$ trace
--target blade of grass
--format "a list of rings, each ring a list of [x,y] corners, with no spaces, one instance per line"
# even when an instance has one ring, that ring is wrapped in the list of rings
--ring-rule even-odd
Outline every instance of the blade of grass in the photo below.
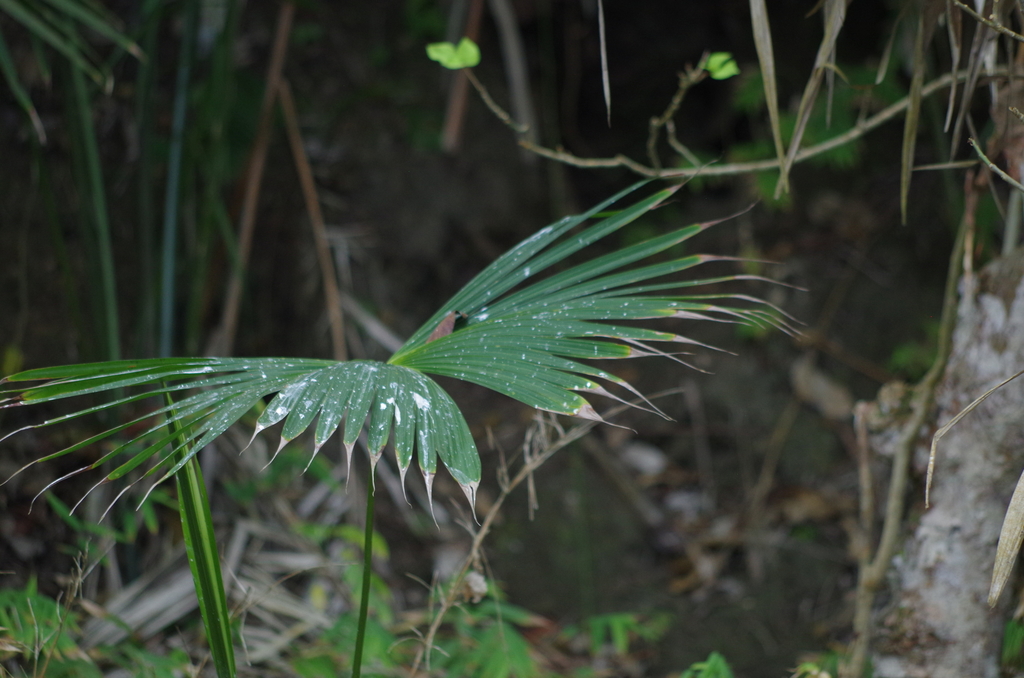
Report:
[[[161,3],[157,0],[146,0],[141,8],[142,24],[141,44],[146,59],[139,62],[136,84],[135,114],[139,146],[138,179],[139,259],[142,272],[139,330],[140,355],[152,355],[156,349],[156,268],[154,264],[155,248],[154,169],[155,159],[152,98],[157,62],[157,38],[161,16]]]
[[[218,341],[219,345],[211,347],[214,354],[230,355],[233,351],[246,267],[252,243],[257,204],[270,136],[273,110],[287,49],[295,7],[293,2],[284,2],[280,7],[277,19],[276,31],[261,104],[257,135],[254,140],[245,181],[245,189],[239,223],[238,248],[238,260],[226,290]]]
[[[901,215],[901,223],[906,224],[909,190],[914,161],[914,156],[922,99],[921,92],[923,84],[925,68],[925,47],[928,30],[925,23],[926,19],[924,12],[920,12],[917,17],[913,58],[913,72],[909,96],[909,104],[905,120],[901,159],[900,207]]]
[[[178,62],[166,185],[164,209],[160,298],[159,355],[164,357],[171,356],[174,332],[175,278],[181,169],[185,125],[191,67],[199,14],[198,0],[190,0],[185,8],[186,16]]]
[[[47,43],[54,49],[62,54],[76,67],[86,73],[98,84],[104,85],[105,80],[99,70],[89,63],[76,46],[75,42],[62,35],[16,0],[0,0],[0,10],[7,14],[23,25],[33,34]]]
[[[231,637],[230,614],[226,598],[209,502],[198,459],[193,455],[175,476],[178,492],[178,500],[187,557],[194,581],[201,614],[218,678],[234,678],[236,671]],[[180,445],[186,445],[184,432],[172,420],[171,431],[179,435]],[[186,457],[188,451],[182,450],[175,454],[182,459]],[[167,399],[168,405],[174,404],[168,395]]]
[[[42,43],[36,35],[30,33],[29,37],[31,46],[40,78],[45,88],[49,89],[52,85],[52,71]]]
[[[116,19],[111,16],[104,17],[97,13],[90,11],[84,4],[68,0],[43,0],[65,15],[74,18],[97,33],[107,38],[137,58],[143,58],[143,54],[138,44],[128,38],[115,27],[114,23]]]
[[[47,141],[45,130],[37,112],[26,90],[22,86],[2,32],[0,32],[0,69],[16,101],[25,112],[32,124],[39,142],[45,145]]]
[[[103,331],[107,358],[113,361],[120,358],[120,327],[117,303],[117,292],[104,183],[96,136],[92,118],[91,103],[83,71],[72,63],[71,75],[76,107],[81,127],[83,158],[88,180],[93,224],[96,235],[101,291],[103,302]]]

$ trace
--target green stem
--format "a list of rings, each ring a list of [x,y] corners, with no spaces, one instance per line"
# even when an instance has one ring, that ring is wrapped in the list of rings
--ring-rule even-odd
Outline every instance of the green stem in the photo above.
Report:
[[[173,319],[173,310],[175,302],[174,273],[176,266],[176,252],[181,168],[190,73],[199,13],[198,1],[194,0],[186,6],[186,18],[178,61],[175,101],[173,111],[171,141],[169,152],[163,227],[159,356],[166,357],[171,355],[174,330]]]
[[[136,119],[139,149],[138,176],[139,261],[142,272],[140,314],[140,350],[135,351],[146,356],[153,355],[156,347],[156,315],[154,263],[155,247],[154,243],[155,223],[153,188],[155,156],[153,114],[156,108],[151,104],[157,65],[157,41],[161,15],[159,0],[145,0],[141,11],[142,21],[142,31],[141,46],[147,58],[139,63],[136,85]]]
[[[104,185],[97,141],[93,124],[91,104],[83,71],[72,65],[71,75],[82,135],[82,141],[89,184],[91,203],[99,257],[100,275],[103,302],[106,352],[109,360],[120,359],[120,344],[115,275]]]
[[[353,659],[352,678],[360,677],[370,590],[370,581],[372,570],[372,545],[374,514],[373,465],[368,463],[369,468],[367,483],[367,499],[365,521],[364,544],[364,559],[361,596],[356,642]]]

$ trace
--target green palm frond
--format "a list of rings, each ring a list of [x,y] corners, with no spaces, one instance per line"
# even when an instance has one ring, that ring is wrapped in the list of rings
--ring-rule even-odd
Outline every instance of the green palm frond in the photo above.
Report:
[[[541,410],[595,420],[602,419],[581,393],[619,398],[598,382],[617,385],[635,396],[641,395],[623,379],[581,361],[659,355],[680,359],[651,345],[655,343],[702,345],[681,335],[619,323],[643,319],[674,318],[785,326],[776,309],[743,295],[681,295],[689,288],[755,276],[729,276],[699,280],[663,280],[667,277],[724,256],[694,255],[632,267],[686,240],[713,224],[692,225],[584,262],[524,286],[527,281],[655,208],[673,194],[677,187],[664,189],[587,227],[583,224],[644,184],[637,184],[581,215],[566,218],[534,234],[487,267],[426,322],[388,362],[266,358],[204,358],[122,361],[30,370],[9,376],[7,382],[44,381],[39,385],[0,390],[0,407],[11,407],[99,393],[125,393],[115,400],[35,425],[47,426],[159,395],[169,394],[175,401],[37,461],[52,460],[129,430],[133,432],[98,460],[74,473],[118,463],[100,482],[114,481],[141,467],[159,483],[178,472],[190,458],[268,396],[274,396],[259,417],[254,434],[282,422],[279,449],[314,425],[314,454],[340,427],[348,461],[362,429],[374,465],[391,439],[403,481],[415,452],[429,492],[439,458],[473,503],[481,472],[479,456],[465,419],[451,397],[426,375],[448,376],[482,385]],[[185,434],[167,433],[169,421]],[[748,302],[742,307],[730,306],[733,301]]]

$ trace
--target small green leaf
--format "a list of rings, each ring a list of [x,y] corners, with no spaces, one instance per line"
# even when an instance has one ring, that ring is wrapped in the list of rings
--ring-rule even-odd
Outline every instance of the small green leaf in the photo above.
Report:
[[[739,74],[740,70],[731,53],[727,52],[716,52],[709,55],[705,68],[712,79],[719,80],[724,80]]]
[[[469,37],[464,37],[456,46],[449,42],[432,43],[426,46],[427,55],[430,59],[438,62],[446,68],[454,70],[473,67],[480,63],[480,52],[478,47]]]

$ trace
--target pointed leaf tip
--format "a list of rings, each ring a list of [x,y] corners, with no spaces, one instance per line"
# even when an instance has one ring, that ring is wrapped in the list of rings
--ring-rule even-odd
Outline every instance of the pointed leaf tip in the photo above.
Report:
[[[589,403],[587,403],[576,410],[573,414],[574,416],[585,419],[601,422],[606,422]]]
[[[432,497],[432,488],[434,476],[435,474],[428,472],[430,471],[421,470],[425,483],[427,494],[427,498],[431,516],[435,523],[435,526],[439,528],[434,508]]]
[[[1024,538],[1024,473],[1021,474],[1011,499],[1001,528],[988,599],[989,606],[995,606],[1006,583],[1013,572],[1015,563]]]
[[[480,524],[475,510],[476,496],[479,483],[477,482],[472,482],[468,483],[460,483],[460,486],[464,493],[470,506],[474,520],[478,525]]]
[[[348,482],[351,477],[351,466],[353,454],[354,442],[352,443],[344,443],[346,462],[346,487],[348,486]]]

